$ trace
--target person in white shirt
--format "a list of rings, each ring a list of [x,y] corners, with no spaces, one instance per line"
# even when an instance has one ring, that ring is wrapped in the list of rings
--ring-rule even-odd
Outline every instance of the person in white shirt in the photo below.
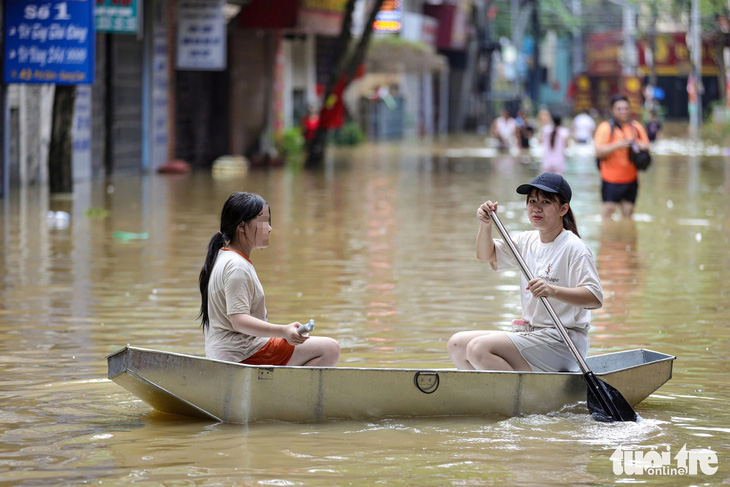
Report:
[[[543,173],[532,181],[517,188],[517,193],[527,195],[526,204],[528,217],[535,230],[520,233],[512,239],[529,268],[536,277],[528,283],[525,277],[521,277],[521,294],[522,318],[514,321],[512,332],[479,330],[458,332],[450,338],[447,346],[449,357],[458,369],[469,370],[536,371],[574,371],[579,369],[574,356],[563,341],[550,316],[540,301],[541,296],[548,298],[579,352],[585,357],[589,346],[588,331],[591,319],[590,309],[601,308],[603,301],[603,292],[592,252],[579,236],[570,204],[572,192],[566,180],[558,174]],[[488,200],[477,209],[477,217],[480,223],[476,241],[477,259],[490,263],[494,270],[519,270],[518,263],[503,240],[492,238],[491,213],[497,211],[497,203]]]
[[[596,128],[596,125],[594,120],[586,110],[584,110],[573,119],[572,126],[573,137],[578,143],[583,144],[587,143],[593,139],[593,135]]]
[[[491,134],[499,139],[501,147],[512,155],[519,154],[519,128],[516,120],[512,117],[507,109],[503,109],[500,117],[496,118],[493,123],[491,129]]]

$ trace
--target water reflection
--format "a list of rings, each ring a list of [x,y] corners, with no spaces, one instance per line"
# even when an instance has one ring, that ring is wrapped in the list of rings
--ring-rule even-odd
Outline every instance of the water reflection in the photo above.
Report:
[[[601,425],[572,412],[522,418],[472,418],[400,419],[304,424],[221,425],[182,419],[154,412],[106,378],[105,356],[126,344],[201,355],[204,341],[198,325],[197,275],[222,202],[232,191],[253,191],[264,195],[273,208],[271,246],[252,256],[267,294],[270,318],[278,323],[315,318],[318,331],[341,341],[343,366],[450,367],[444,343],[456,330],[505,327],[520,310],[514,275],[494,273],[475,259],[473,245],[477,227],[473,210],[487,198],[500,201],[503,222],[510,230],[529,229],[522,200],[513,189],[537,175],[537,161],[482,155],[482,140],[460,138],[438,143],[375,145],[334,151],[323,172],[255,171],[229,178],[200,173],[178,176],[119,177],[107,183],[77,184],[73,198],[55,199],[33,187],[1,202],[0,301],[0,479],[16,485],[54,485],[87,482],[158,485],[175,483],[228,484],[371,485],[375,483],[426,485],[578,484],[636,482],[686,486],[688,478],[630,479],[613,475],[608,457],[618,445],[710,448],[720,453],[720,473],[690,481],[719,483],[728,478],[722,467],[727,450],[728,348],[727,314],[730,291],[728,271],[730,164],[720,156],[657,155],[651,170],[642,175],[636,221],[600,222],[600,180],[590,157],[569,158],[566,176],[574,190],[579,230],[595,253],[606,293],[604,308],[594,314],[592,353],[643,347],[677,355],[674,378],[637,409],[644,420],[636,424]],[[65,211],[70,217],[66,229],[47,224],[48,211]]]
[[[601,338],[624,334],[630,332],[631,296],[641,296],[644,290],[646,263],[642,261],[642,257],[637,248],[638,233],[635,220],[622,219],[617,221],[609,220],[601,223],[600,234],[600,242],[597,251],[596,264],[604,288],[605,305],[600,309],[593,312],[594,318],[599,323],[608,325],[604,326],[597,325],[596,328],[600,335],[594,334],[594,338]]]

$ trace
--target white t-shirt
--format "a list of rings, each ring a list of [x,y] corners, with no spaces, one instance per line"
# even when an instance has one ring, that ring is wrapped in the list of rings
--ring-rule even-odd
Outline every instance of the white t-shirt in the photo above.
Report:
[[[237,252],[220,250],[218,254],[208,283],[208,307],[209,325],[205,333],[205,345],[206,357],[225,361],[240,362],[250,357],[267,343],[270,338],[253,336],[241,333],[233,328],[229,315],[243,313],[267,321],[267,315],[264,292],[253,265]]]
[[[603,299],[602,288],[592,253],[585,243],[571,231],[563,230],[551,243],[541,243],[538,230],[517,233],[513,240],[528,267],[535,277],[541,278],[551,285],[566,287],[587,287],[602,305]],[[527,289],[528,281],[521,272],[521,299],[523,318],[535,327],[555,327],[553,320],[545,309],[539,298],[535,298]],[[590,327],[591,313],[588,309],[574,306],[555,299],[549,299],[550,303],[565,327],[583,329],[587,331]],[[519,265],[505,242],[500,239],[494,239],[497,255],[497,263],[493,266],[495,270],[520,269]]]
[[[516,140],[516,131],[518,127],[516,120],[513,118],[505,118],[500,116],[496,122],[496,129],[500,137],[505,140]]]
[[[595,122],[591,116],[585,113],[581,113],[574,118],[573,123],[573,134],[575,139],[581,142],[590,141],[593,137],[593,133],[595,130],[596,126]]]

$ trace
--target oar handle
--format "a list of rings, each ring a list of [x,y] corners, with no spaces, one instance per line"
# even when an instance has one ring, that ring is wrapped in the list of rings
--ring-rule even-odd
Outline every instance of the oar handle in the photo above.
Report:
[[[591,372],[587,364],[573,343],[560,319],[552,306],[546,297],[541,296],[540,300],[555,324],[563,340],[570,350],[578,363],[581,370],[584,374]],[[489,215],[507,245],[516,259],[523,273],[530,282],[534,277],[517,248],[512,241],[506,229],[495,211],[488,210]]]

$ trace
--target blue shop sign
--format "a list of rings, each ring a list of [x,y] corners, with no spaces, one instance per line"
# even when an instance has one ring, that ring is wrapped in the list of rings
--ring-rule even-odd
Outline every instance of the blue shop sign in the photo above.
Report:
[[[94,83],[95,40],[94,17],[94,2],[90,0],[5,0],[4,83],[44,83],[69,85],[82,84]]]

